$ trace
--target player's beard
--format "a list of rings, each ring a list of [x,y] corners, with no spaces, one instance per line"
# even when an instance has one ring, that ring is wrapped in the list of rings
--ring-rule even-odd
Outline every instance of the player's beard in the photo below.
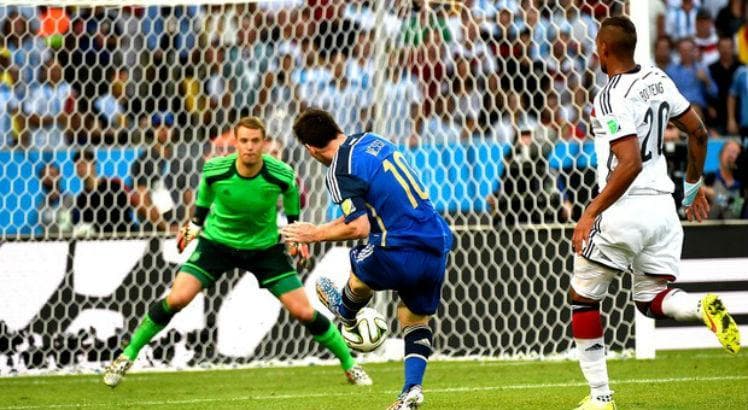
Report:
[[[607,75],[608,74],[607,65],[607,64],[601,62],[600,64],[600,68],[603,73]]]

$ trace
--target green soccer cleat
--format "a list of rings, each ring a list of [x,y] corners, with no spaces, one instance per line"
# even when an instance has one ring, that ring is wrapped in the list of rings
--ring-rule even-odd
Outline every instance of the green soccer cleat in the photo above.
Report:
[[[112,388],[116,387],[121,381],[125,374],[133,364],[133,361],[128,358],[124,355],[121,355],[115,360],[106,368],[103,379],[104,384]]]
[[[345,374],[349,382],[354,385],[364,386],[368,386],[373,384],[372,380],[360,365],[356,365],[350,369],[345,372]]]
[[[387,408],[387,410],[411,410],[418,409],[424,401],[424,396],[422,392],[422,388],[419,384],[411,387],[407,392],[403,392],[398,398],[397,401]]]
[[[730,315],[720,298],[716,295],[712,294],[707,294],[700,300],[701,312],[703,321],[708,328],[714,333],[724,349],[733,354],[737,354],[741,348],[740,341],[740,332],[734,320]]]
[[[579,402],[578,407],[575,407],[574,410],[616,410],[617,408],[615,403],[611,397],[610,401],[603,401],[591,398],[593,397],[587,395],[583,400]]]

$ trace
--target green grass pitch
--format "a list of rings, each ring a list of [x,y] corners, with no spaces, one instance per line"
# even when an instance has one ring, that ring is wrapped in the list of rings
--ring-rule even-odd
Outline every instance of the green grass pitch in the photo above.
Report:
[[[167,373],[133,373],[113,391],[102,384],[99,376],[69,376],[0,378],[0,409],[129,408],[133,409],[150,408],[209,409],[226,408],[263,409],[383,409],[393,401],[400,386],[402,374],[401,362],[366,365],[376,384],[370,387],[348,386],[338,367],[322,366]],[[734,357],[717,350],[659,352],[656,360],[638,361],[632,359],[610,361],[609,370],[619,409],[748,409],[748,356],[744,354]],[[473,362],[430,362],[426,380],[426,409],[570,409],[588,392],[576,362],[515,362],[511,361]]]

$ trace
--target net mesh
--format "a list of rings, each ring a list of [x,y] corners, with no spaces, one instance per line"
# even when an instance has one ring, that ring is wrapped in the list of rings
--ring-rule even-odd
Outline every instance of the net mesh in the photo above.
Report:
[[[181,260],[170,237],[190,211],[203,161],[233,151],[231,129],[237,119],[252,114],[264,119],[271,140],[267,150],[293,165],[303,186],[303,218],[317,223],[339,215],[326,194],[323,170],[291,136],[292,119],[307,106],[328,109],[347,134],[372,130],[396,142],[419,174],[434,204],[456,231],[457,246],[449,266],[443,304],[436,318],[436,352],[447,356],[541,354],[561,353],[570,347],[565,291],[571,264],[568,228],[594,193],[594,150],[588,136],[590,102],[603,83],[593,51],[595,33],[602,17],[624,13],[624,1],[365,1],[291,0],[228,4],[159,5],[118,7],[0,7],[3,34],[0,52],[2,149],[0,153],[0,278],[5,304],[0,312],[3,353],[30,368],[109,360],[154,300],[164,295]],[[156,360],[171,361],[186,349],[193,363],[296,359],[324,354],[251,276],[233,271],[205,292],[151,351]],[[629,293],[622,292],[608,302],[611,349],[631,348],[633,311],[626,304]],[[243,320],[241,296],[253,300],[254,318]],[[381,295],[378,306],[394,318],[391,295]],[[337,251],[326,244],[315,249],[319,262]],[[345,258],[337,257],[336,269],[346,270]],[[308,283],[318,273],[302,273]]]

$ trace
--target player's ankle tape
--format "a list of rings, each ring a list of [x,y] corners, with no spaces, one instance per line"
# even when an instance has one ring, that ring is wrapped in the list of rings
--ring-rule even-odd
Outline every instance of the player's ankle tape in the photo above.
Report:
[[[427,360],[432,352],[432,346],[433,334],[430,328],[426,325],[424,326],[409,327],[404,329],[405,355],[406,360],[410,356],[421,356],[423,359]]]
[[[153,322],[158,325],[162,326],[166,326],[178,311],[178,310],[169,307],[165,299],[159,301],[152,304],[148,311],[148,315]]]
[[[330,322],[324,315],[317,311],[315,311],[314,319],[310,322],[302,323],[314,337],[326,333],[330,327]]]
[[[589,303],[572,300],[570,302],[572,309],[572,313],[583,312],[595,310],[600,310],[600,302]]]

